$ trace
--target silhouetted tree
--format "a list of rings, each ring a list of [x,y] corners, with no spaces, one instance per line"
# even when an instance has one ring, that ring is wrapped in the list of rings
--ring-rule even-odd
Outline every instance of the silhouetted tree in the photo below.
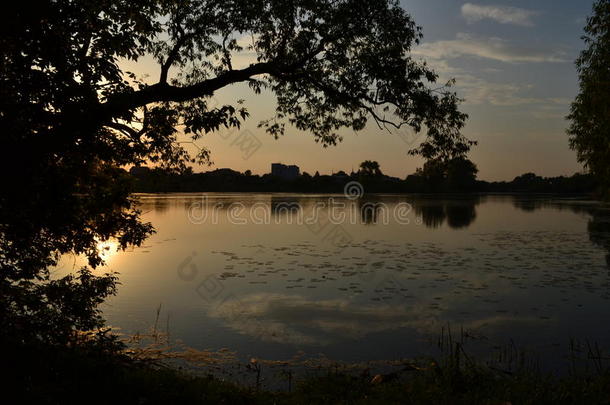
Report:
[[[525,173],[525,174],[515,177],[512,182],[513,186],[515,187],[517,191],[522,191],[539,190],[544,185],[545,181],[542,177],[537,175],[533,173]]]
[[[368,160],[363,162],[359,165],[360,169],[359,173],[364,176],[380,176],[384,174],[381,172],[379,163],[375,161],[370,161]]]
[[[446,178],[447,186],[449,190],[460,191],[469,191],[473,189],[476,183],[476,178],[478,171],[477,166],[471,161],[463,157],[458,157],[453,159],[452,159],[447,163]]]
[[[570,136],[570,146],[577,151],[578,160],[598,178],[603,189],[602,191],[607,198],[610,187],[610,41],[610,0],[598,0],[593,7],[593,15],[588,18],[583,38],[586,48],[580,55],[576,63],[579,74],[580,91],[572,105],[570,114],[568,118],[571,122],[568,132]]]
[[[444,160],[439,158],[429,160],[424,164],[423,168],[417,170],[415,176],[422,178],[421,182],[428,191],[469,191],[473,190],[476,184],[476,176],[478,169],[474,163],[462,156],[458,156],[448,160]],[[413,183],[413,178],[409,181]]]
[[[446,178],[446,164],[440,159],[429,159],[420,170],[419,167],[416,171],[416,175],[420,176],[424,181],[427,191],[438,191],[442,186]]]
[[[410,152],[428,159],[465,154],[472,144],[460,132],[467,117],[458,110],[459,98],[447,87],[436,87],[437,73],[409,53],[423,36],[410,15],[400,8],[398,0],[307,0],[285,1],[251,0],[190,0],[94,1],[57,0],[33,5],[27,2],[15,2],[11,17],[3,21],[0,38],[1,79],[0,130],[0,169],[3,174],[0,186],[0,313],[0,331],[30,330],[34,339],[61,341],[74,329],[91,328],[102,323],[95,306],[101,298],[114,292],[114,276],[98,278],[84,268],[79,278],[67,278],[59,283],[50,282],[48,269],[65,253],[85,254],[92,269],[102,264],[98,243],[115,237],[122,248],[140,244],[152,231],[150,224],[143,224],[130,196],[130,181],[119,167],[151,162],[170,172],[183,172],[189,162],[209,163],[209,151],[205,149],[191,157],[178,141],[178,128],[195,139],[224,127],[238,127],[250,115],[240,99],[229,105],[215,105],[211,99],[216,91],[233,84],[246,83],[256,94],[265,90],[277,96],[276,115],[259,125],[276,137],[283,134],[287,123],[309,133],[325,147],[340,142],[339,129],[350,128],[359,132],[371,120],[381,127],[396,128],[408,125],[418,132],[425,128],[428,134],[421,146]],[[149,84],[121,68],[121,60],[137,62],[147,55],[159,63],[159,76]],[[248,63],[241,67],[234,59],[254,54]]]

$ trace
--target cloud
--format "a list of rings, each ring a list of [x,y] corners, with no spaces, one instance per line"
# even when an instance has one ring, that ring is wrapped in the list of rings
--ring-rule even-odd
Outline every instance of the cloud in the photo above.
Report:
[[[494,5],[485,6],[469,3],[465,3],[462,7],[461,12],[463,17],[470,23],[477,22],[486,19],[494,20],[502,24],[510,24],[522,26],[533,26],[532,18],[540,13],[539,12],[513,7]]]
[[[489,105],[500,107],[522,106],[527,105],[531,107],[526,110],[537,118],[552,118],[563,117],[567,114],[571,100],[566,98],[534,97],[526,95],[534,89],[533,84],[521,83],[504,83],[494,82],[473,75],[461,69],[453,68],[443,61],[439,61],[433,65],[441,75],[443,79],[456,78],[456,84],[455,89],[461,97],[465,99],[465,105]]]
[[[464,100],[466,105],[490,105],[498,107],[507,107],[529,105],[528,112],[538,118],[553,118],[564,117],[567,113],[571,100],[562,98],[533,97],[528,95],[534,88],[533,84],[515,82],[509,83],[496,82],[487,80],[481,75],[475,75],[473,71],[456,67],[450,63],[450,59],[458,54],[458,50],[444,51],[450,46],[445,43],[453,41],[443,41],[441,45],[436,44],[418,53],[426,58],[432,68],[440,74],[439,84],[453,78],[457,79],[455,89]],[[484,73],[497,74],[502,73],[505,69],[489,68],[481,68],[480,71]],[[459,34],[458,39],[452,42],[465,41],[482,42],[482,40],[473,39],[465,34]],[[552,60],[552,57],[547,57],[546,60]],[[518,59],[524,59],[523,54]],[[508,54],[515,55],[516,51]],[[545,59],[541,55],[538,59]]]
[[[413,322],[414,310],[400,306],[378,305],[358,305],[346,299],[321,300],[311,301],[302,296],[267,293],[260,293],[246,296],[234,301],[228,301],[210,311],[208,316],[224,319],[228,326],[242,333],[268,341],[286,344],[330,344],[340,337],[361,338],[370,333],[399,328]]]
[[[559,52],[540,49],[522,47],[511,44],[507,41],[496,37],[486,38],[476,37],[472,35],[463,33],[458,33],[455,39],[425,43],[413,50],[413,54],[427,58],[438,59],[449,59],[461,57],[474,57],[509,63],[562,63],[567,61],[564,54]]]
[[[586,24],[587,22],[587,18],[586,16],[582,16],[575,19],[575,23],[578,25],[582,26]]]
[[[465,98],[466,103],[472,105],[482,105],[486,104],[503,107],[525,105],[530,105],[536,108],[528,110],[533,114],[538,109],[544,109],[547,117],[551,111],[556,116],[565,116],[569,108],[570,100],[562,98],[549,98],[525,96],[524,94],[529,92],[535,87],[531,84],[503,83],[491,82],[484,79],[473,76],[469,74],[456,72],[454,76],[457,82],[456,86],[461,95]]]
[[[210,317],[223,320],[226,326],[240,333],[269,342],[297,345],[327,345],[339,342],[344,339],[362,339],[371,334],[387,332],[403,328],[408,328],[422,335],[431,336],[437,333],[448,321],[445,315],[450,311],[459,311],[463,308],[472,309],[472,302],[455,297],[445,300],[443,305],[436,309],[430,307],[429,302],[423,301],[409,305],[383,304],[367,304],[344,298],[321,300],[313,300],[303,296],[274,293],[258,293],[246,296],[234,301],[226,301],[221,305],[212,309],[207,313]],[[536,318],[502,315],[487,313],[478,318],[462,321],[465,330],[473,330],[492,325],[513,325],[517,322],[536,323]]]

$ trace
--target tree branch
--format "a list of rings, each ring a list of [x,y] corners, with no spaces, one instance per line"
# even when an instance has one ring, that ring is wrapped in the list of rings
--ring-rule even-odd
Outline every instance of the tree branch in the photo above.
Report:
[[[122,132],[128,135],[132,138],[134,139],[138,139],[139,135],[138,131],[127,125],[116,122],[112,122],[106,123],[105,126]]]
[[[116,94],[100,105],[97,115],[104,123],[110,119],[133,109],[157,102],[182,102],[205,96],[211,96],[215,91],[232,84],[252,80],[252,77],[264,74],[269,74],[280,78],[296,71],[305,65],[310,59],[315,58],[317,54],[324,50],[325,42],[321,41],[316,48],[294,62],[286,65],[278,61],[270,62],[261,62],[253,64],[246,68],[238,70],[229,70],[211,79],[187,86],[175,86],[163,81],[136,91]],[[169,59],[163,64],[168,65]]]
[[[212,95],[215,91],[228,85],[248,80],[255,76],[263,74],[277,74],[280,70],[274,63],[255,63],[244,69],[228,71],[214,78],[210,79],[194,84],[186,86],[175,86],[162,82],[146,87],[138,91],[118,94],[111,97],[105,102],[100,105],[100,109],[98,113],[104,122],[127,111],[153,103],[158,102],[183,102],[200,97]]]

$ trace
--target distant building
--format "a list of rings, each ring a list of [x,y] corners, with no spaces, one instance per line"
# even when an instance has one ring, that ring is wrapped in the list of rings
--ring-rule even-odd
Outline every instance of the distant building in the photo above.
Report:
[[[273,163],[271,166],[271,174],[286,180],[293,180],[299,177],[300,173],[299,167],[295,165],[286,165],[279,163]]]

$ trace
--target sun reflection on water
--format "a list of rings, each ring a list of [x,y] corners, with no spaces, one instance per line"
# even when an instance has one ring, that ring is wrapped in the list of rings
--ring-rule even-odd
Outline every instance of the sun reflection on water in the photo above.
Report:
[[[107,264],[116,256],[119,251],[119,245],[118,240],[110,239],[105,241],[100,241],[97,243],[97,247],[99,254],[100,258]]]

